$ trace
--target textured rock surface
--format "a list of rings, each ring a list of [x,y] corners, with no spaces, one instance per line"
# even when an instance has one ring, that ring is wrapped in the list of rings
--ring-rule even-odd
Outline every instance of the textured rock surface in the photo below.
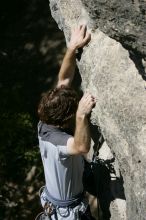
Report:
[[[142,56],[146,56],[146,1],[144,0],[110,0],[96,0],[98,1],[93,0],[87,1],[89,0],[82,0],[82,1],[86,8],[91,18],[97,22],[93,24],[97,27],[105,33],[106,33],[111,37],[116,39],[122,43],[125,46],[131,47],[132,50],[139,52]]]
[[[115,195],[115,185],[111,186],[114,199],[110,204],[111,210],[111,219],[146,220],[146,214],[146,153],[146,95],[145,82],[143,79],[145,75],[145,69],[146,39],[144,34],[145,28],[145,1],[116,1],[100,1],[72,0],[68,1],[64,0],[50,0],[50,6],[53,16],[58,24],[59,28],[64,30],[67,43],[70,35],[70,28],[79,23],[87,23],[92,33],[92,39],[88,46],[83,51],[81,55],[78,59],[78,65],[82,80],[82,84],[83,90],[90,90],[97,98],[97,104],[92,115],[92,123],[96,125],[100,126],[103,135],[106,142],[115,156],[120,168],[121,173],[123,177],[126,200],[126,214],[124,199]],[[129,51],[124,48],[127,47]]]
[[[83,3],[90,17],[94,21],[89,25],[94,28],[98,28],[109,36],[115,39],[120,42],[123,46],[129,50],[131,58],[132,58],[144,79],[146,79],[146,74],[144,70],[144,66],[143,61],[146,60],[146,0],[128,0],[130,1],[124,0],[99,0],[97,1],[93,0],[87,1],[89,0],[82,0],[82,4]]]

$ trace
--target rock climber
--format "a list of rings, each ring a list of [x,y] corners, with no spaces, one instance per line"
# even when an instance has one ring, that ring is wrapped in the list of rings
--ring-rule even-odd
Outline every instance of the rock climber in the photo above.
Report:
[[[38,113],[39,117],[38,132],[39,144],[45,176],[45,185],[40,192],[41,202],[46,213],[38,219],[67,220],[89,220],[94,219],[91,215],[90,208],[84,192],[82,180],[84,165],[83,155],[89,152],[90,146],[90,136],[89,121],[91,112],[95,104],[95,97],[88,93],[84,94],[80,101],[79,100],[77,95],[73,88],[70,87],[75,74],[76,58],[76,52],[79,48],[83,48],[90,40],[91,36],[85,25],[80,25],[72,30],[70,41],[58,75],[58,79],[56,88],[50,90],[43,95],[38,106]]]

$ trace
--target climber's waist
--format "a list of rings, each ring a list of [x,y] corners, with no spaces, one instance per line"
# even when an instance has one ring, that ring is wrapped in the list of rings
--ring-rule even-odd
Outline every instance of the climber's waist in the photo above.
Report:
[[[66,200],[59,200],[55,198],[51,195],[50,194],[47,189],[47,187],[44,188],[44,189],[46,196],[46,197],[49,203],[50,201],[53,205],[61,207],[72,207],[72,208],[80,204],[81,200],[82,201],[84,197],[84,192],[83,192],[79,194],[73,198]]]

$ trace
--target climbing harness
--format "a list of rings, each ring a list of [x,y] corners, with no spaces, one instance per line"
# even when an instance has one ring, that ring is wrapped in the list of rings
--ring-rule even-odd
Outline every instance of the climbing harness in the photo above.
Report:
[[[75,216],[75,219],[78,220],[80,219],[80,212],[78,209],[72,210],[76,207],[80,204],[81,204],[81,207],[84,203],[83,202],[84,196],[84,192],[79,194],[75,198],[67,200],[58,200],[52,197],[49,193],[46,186],[40,187],[39,194],[43,208],[44,208],[44,212],[39,213],[35,220],[51,220],[53,215],[56,220],[58,220],[58,216],[62,217],[66,218],[65,217],[69,216],[71,209]],[[87,206],[84,207],[83,213],[86,210]]]

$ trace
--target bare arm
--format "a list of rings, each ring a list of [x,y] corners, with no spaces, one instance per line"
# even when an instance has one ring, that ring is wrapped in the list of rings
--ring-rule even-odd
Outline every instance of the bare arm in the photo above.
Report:
[[[69,138],[67,144],[68,153],[72,155],[77,154],[82,154],[87,153],[90,149],[90,143],[91,141],[89,123],[89,114],[91,113],[92,109],[95,105],[95,99],[92,95],[88,94],[85,94],[82,98],[79,103],[78,109],[76,115],[76,126],[74,138]]]
[[[60,87],[61,85],[70,86],[71,83],[73,79],[75,71],[76,62],[76,58],[75,56],[76,50],[71,48],[68,48],[65,55],[59,72],[58,79],[57,87]]]
[[[72,30],[71,37],[71,39],[69,43],[68,48],[65,55],[59,72],[58,79],[57,87],[60,87],[61,85],[70,86],[72,81],[74,77],[76,62],[76,55],[75,57],[76,51],[77,49],[82,47],[87,44],[90,40],[90,34],[86,31],[86,27],[87,26],[83,25]]]

